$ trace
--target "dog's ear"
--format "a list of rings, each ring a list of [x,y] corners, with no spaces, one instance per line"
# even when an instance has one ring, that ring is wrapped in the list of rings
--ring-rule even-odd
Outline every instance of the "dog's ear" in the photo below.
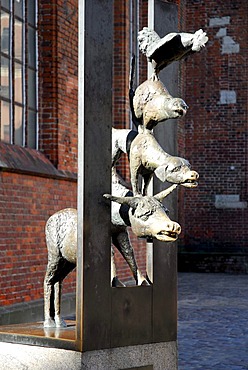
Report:
[[[155,174],[160,181],[165,182],[166,180],[166,170],[167,166],[164,165],[162,166],[157,167],[155,171],[154,170]]]

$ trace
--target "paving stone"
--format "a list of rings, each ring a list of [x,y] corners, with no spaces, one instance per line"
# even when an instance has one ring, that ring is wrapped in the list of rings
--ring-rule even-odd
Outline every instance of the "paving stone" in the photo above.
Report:
[[[181,273],[179,273],[178,282],[178,337],[179,359],[179,370],[248,370],[248,275]]]

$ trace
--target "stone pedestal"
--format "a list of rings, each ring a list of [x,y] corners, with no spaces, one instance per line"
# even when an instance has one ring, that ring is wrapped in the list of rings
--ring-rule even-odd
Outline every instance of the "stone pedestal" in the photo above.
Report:
[[[145,345],[125,347],[103,350],[92,351],[83,353],[60,349],[48,348],[6,343],[1,343],[0,350],[0,368],[8,370],[34,370],[69,370],[125,370],[123,369],[132,370],[177,370],[177,365],[176,356],[177,350],[175,342],[168,342],[164,343],[150,344]]]

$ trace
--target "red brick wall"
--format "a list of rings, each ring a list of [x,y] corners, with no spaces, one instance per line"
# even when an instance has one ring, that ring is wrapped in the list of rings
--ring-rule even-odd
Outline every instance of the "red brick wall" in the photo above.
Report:
[[[70,168],[71,171],[77,172],[77,113],[78,71],[77,65],[78,61],[78,33],[77,21],[78,9],[78,1],[72,0],[61,0],[57,2],[58,11],[57,22],[57,50],[58,72],[58,126],[59,160],[58,167],[61,171]]]
[[[77,80],[78,72],[77,65],[78,61],[77,56],[78,52],[77,43],[77,13],[78,1],[72,0],[51,2],[43,0],[39,2],[39,84],[40,88],[39,97],[39,116],[41,124],[40,137],[40,150],[44,152],[53,163],[61,170],[66,170],[77,171]]]
[[[247,54],[248,30],[248,4],[245,0],[221,2],[211,1],[185,1],[186,8],[185,29],[190,33],[202,28],[208,33],[209,39],[206,49],[182,62],[185,87],[185,100],[190,107],[185,120],[185,149],[180,145],[181,150],[200,174],[199,187],[193,191],[185,190],[181,199],[179,216],[184,226],[184,236],[180,243],[183,250],[199,253],[203,251],[224,254],[230,252],[230,258],[223,260],[222,268],[215,268],[213,260],[206,269],[210,269],[225,271],[238,270],[247,272],[244,261],[235,259],[235,254],[245,253],[248,241],[247,221],[248,217],[247,206],[243,209],[236,208],[220,209],[215,208],[215,195],[239,195],[240,203],[247,201],[247,91],[247,73],[248,69]],[[220,95],[222,90],[236,94],[236,101],[225,104]]]
[[[112,114],[113,126],[116,128],[130,128],[129,109],[129,97],[128,93],[129,85],[130,43],[129,11],[129,2],[118,0],[113,3],[114,10],[113,49],[114,56],[113,63],[113,107]],[[129,175],[127,164],[127,159],[124,154],[119,161],[118,168],[124,178],[128,179]]]
[[[1,306],[14,304],[39,299],[43,297],[43,282],[46,268],[47,258],[44,229],[46,220],[55,212],[65,207],[76,207],[76,182],[45,178],[14,173],[0,172],[1,193],[0,200],[0,252],[1,264],[0,297]],[[75,290],[75,272],[65,279],[64,290],[66,292]]]
[[[140,10],[139,15],[140,13],[139,26],[139,30],[142,30],[143,28],[148,26],[148,0],[141,0],[140,3]],[[139,55],[140,55],[139,62],[139,83],[140,83],[144,82],[147,78],[147,60],[145,56],[140,52]]]
[[[128,97],[129,71],[129,39],[130,35],[129,28],[129,2],[127,1],[116,0],[114,3],[114,46],[113,44],[114,53],[113,93],[113,125],[117,128],[129,127],[129,101]]]
[[[57,66],[57,57],[56,59],[57,49],[56,43],[57,37],[57,5],[48,1],[39,1],[38,4],[39,8],[38,27],[39,31],[38,38],[39,42],[38,47],[39,61],[39,78],[39,122],[41,122],[39,136],[39,148],[52,162],[56,167],[59,161],[58,156],[58,106],[57,93],[58,89],[57,84],[58,73]]]
[[[0,172],[0,182],[1,186],[0,199],[0,260],[1,268],[0,291],[0,302],[4,305],[8,305],[43,298],[43,283],[47,260],[44,230],[46,219],[55,212],[66,207],[76,207],[76,184],[74,180],[57,179],[41,176],[9,172],[5,168],[5,172]],[[68,171],[68,177],[77,171],[77,7],[78,1],[53,1],[39,0],[39,129],[39,148],[52,162],[58,170]],[[72,273],[65,281],[63,292],[75,292],[75,273]],[[22,169],[29,170],[28,166],[20,152],[18,158],[18,148],[16,148],[16,158],[15,165],[19,161]],[[17,167],[14,171],[21,172]]]

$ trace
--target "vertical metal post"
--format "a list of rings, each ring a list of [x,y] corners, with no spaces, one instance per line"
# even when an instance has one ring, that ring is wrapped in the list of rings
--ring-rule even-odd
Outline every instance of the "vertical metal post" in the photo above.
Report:
[[[110,288],[110,206],[102,196],[105,193],[110,193],[111,161],[112,92],[112,62],[113,58],[112,1],[106,0],[81,1],[79,3],[79,53],[78,152],[79,156],[78,169],[78,253],[77,276],[77,348],[83,352],[101,349],[115,348],[125,346],[172,341],[176,340],[176,324],[177,316],[175,298],[175,247],[164,245],[154,247],[154,285],[147,287],[117,288]],[[154,0],[154,4],[163,8],[159,21],[160,25],[166,23],[168,3],[162,1]]]
[[[146,268],[147,274],[151,282],[153,282],[153,243],[149,242],[147,242],[146,247]],[[154,29],[154,0],[148,0],[148,28],[153,29]],[[148,79],[150,78],[153,70],[152,67],[151,63],[148,63],[147,74]],[[149,185],[148,189],[148,193],[149,195],[153,195],[153,179],[152,179]]]
[[[154,288],[153,303],[154,314],[153,321],[154,338],[156,341],[165,340],[167,334],[176,341],[177,331],[177,247],[176,243],[164,243],[154,240],[153,257],[154,270],[153,275]],[[171,32],[177,32],[177,22],[178,16],[176,4],[168,3],[161,0],[154,0],[154,29],[161,38]],[[160,144],[169,154],[176,154],[177,121],[169,120],[158,125],[154,130]],[[170,66],[166,67],[159,75],[159,77],[166,87],[173,96],[177,96],[178,66],[178,62],[173,62]],[[166,205],[169,209],[171,218],[176,221],[177,198],[175,192],[166,199]],[[163,183],[154,178],[154,192],[155,194],[164,189],[168,184]],[[167,327],[166,334],[163,328]],[[165,314],[161,315],[164,309]]]
[[[84,351],[110,347],[111,309],[110,262],[110,248],[111,244],[110,235],[110,204],[103,198],[103,194],[111,192],[111,138],[112,116],[112,53],[113,47],[112,32],[112,1],[106,0],[94,0],[90,1],[79,0],[79,52],[78,121],[78,249],[77,272],[77,345],[79,350]]]
[[[79,267],[77,270],[77,290],[76,297],[77,297],[76,314],[77,323],[76,332],[77,347],[81,350],[83,339],[83,313],[82,309],[83,303],[83,269],[79,268],[84,265],[83,256],[83,228],[84,218],[83,209],[84,179],[83,175],[84,153],[83,147],[84,139],[84,56],[85,20],[85,0],[79,0],[78,3],[78,102],[80,102],[78,105],[78,184],[77,199],[78,221],[78,240],[77,263]]]

